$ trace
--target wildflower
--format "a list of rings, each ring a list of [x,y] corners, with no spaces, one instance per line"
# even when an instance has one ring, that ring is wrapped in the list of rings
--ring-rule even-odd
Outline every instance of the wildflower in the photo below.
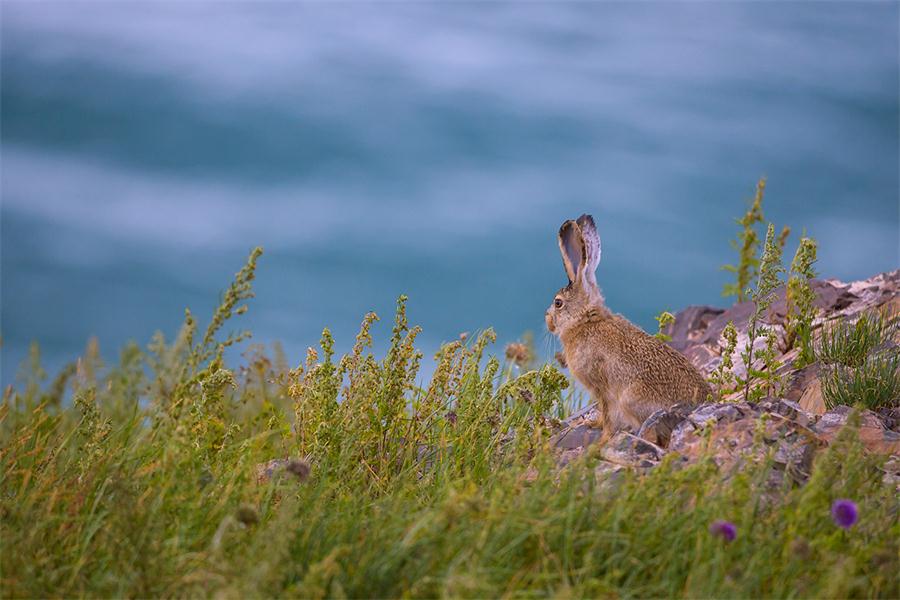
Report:
[[[455,425],[457,421],[457,414],[453,411],[449,411],[446,415],[445,417],[447,420],[451,425]]]
[[[846,499],[839,499],[834,502],[831,509],[831,516],[837,526],[848,529],[854,525],[858,518],[858,511],[857,506],[853,501]]]
[[[736,527],[733,523],[724,520],[720,520],[715,522],[710,526],[709,530],[712,535],[716,537],[720,537],[727,542],[733,541],[736,537],[737,532]]]

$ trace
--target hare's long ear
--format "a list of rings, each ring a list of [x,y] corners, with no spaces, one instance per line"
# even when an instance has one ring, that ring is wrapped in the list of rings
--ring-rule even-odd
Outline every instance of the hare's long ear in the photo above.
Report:
[[[584,256],[584,244],[579,226],[574,220],[567,220],[560,228],[558,236],[560,249],[566,273],[570,283],[575,281]]]
[[[581,273],[579,273],[585,283],[595,287],[597,286],[596,277],[595,273],[601,257],[601,247],[600,238],[591,215],[583,214],[578,218],[576,222],[581,232],[581,236],[584,249],[584,262],[580,265]]]

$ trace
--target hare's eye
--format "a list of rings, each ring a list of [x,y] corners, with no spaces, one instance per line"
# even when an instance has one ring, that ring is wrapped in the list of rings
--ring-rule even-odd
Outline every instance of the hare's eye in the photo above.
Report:
[[[563,304],[563,302],[560,298],[556,298],[554,301],[554,306],[557,308],[561,308]]]

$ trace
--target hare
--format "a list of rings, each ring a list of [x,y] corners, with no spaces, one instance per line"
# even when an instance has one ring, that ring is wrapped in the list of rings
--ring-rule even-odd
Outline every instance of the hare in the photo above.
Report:
[[[595,272],[601,257],[600,239],[591,215],[583,215],[576,220],[565,221],[559,231],[559,245],[569,283],[557,292],[545,315],[547,328],[562,341],[564,363],[579,382],[587,388],[597,405],[603,434],[600,441],[607,441],[615,432],[629,428],[636,431],[654,411],[680,403],[697,403],[705,401],[711,390],[705,380],[683,355],[607,308],[596,281]]]

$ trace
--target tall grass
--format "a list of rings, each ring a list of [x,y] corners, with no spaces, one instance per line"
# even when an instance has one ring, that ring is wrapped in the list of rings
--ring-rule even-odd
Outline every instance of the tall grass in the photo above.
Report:
[[[338,359],[328,330],[302,366],[290,370],[283,360],[253,349],[244,366],[232,371],[224,362],[223,348],[242,334],[219,340],[218,333],[250,295],[255,254],[212,322],[213,333],[196,341],[193,315],[171,343],[157,335],[147,353],[131,346],[105,375],[83,361],[72,375],[73,402],[59,401],[58,382],[6,391],[0,413],[0,528],[3,597],[297,596],[301,597],[710,596],[895,597],[899,531],[896,495],[849,429],[819,458],[805,487],[770,487],[768,460],[734,474],[720,474],[711,460],[685,468],[671,460],[649,474],[596,478],[589,457],[557,470],[548,446],[552,417],[566,411],[565,378],[550,365],[517,375],[486,354],[494,335],[488,330],[469,343],[450,342],[437,353],[434,377],[422,388],[415,379],[422,356],[400,299],[385,357],[370,353],[376,316],[366,316],[352,351]],[[860,522],[848,532],[834,525],[828,513],[833,499],[847,497],[859,503]],[[708,532],[711,521],[727,518],[737,526],[737,538],[728,544]],[[277,470],[261,479],[257,465],[284,456],[311,467]]]

